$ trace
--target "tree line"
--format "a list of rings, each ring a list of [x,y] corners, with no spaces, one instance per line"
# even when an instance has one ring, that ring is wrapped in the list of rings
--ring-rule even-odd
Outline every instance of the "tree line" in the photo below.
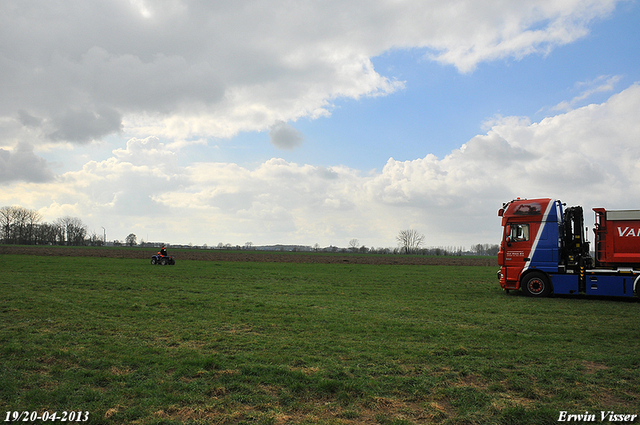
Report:
[[[336,252],[340,250],[344,252],[380,254],[405,254],[435,256],[451,256],[472,254],[481,255],[496,256],[499,251],[499,244],[476,244],[467,249],[461,246],[449,246],[427,247],[423,246],[426,236],[414,229],[406,229],[400,231],[396,237],[398,244],[396,248],[378,248],[361,246],[359,240],[355,238],[350,240],[348,249],[344,248],[331,247],[323,249],[317,243],[314,247],[314,251],[325,251]]]
[[[43,222],[41,214],[34,210],[24,208],[20,206],[5,206],[0,208],[0,241],[5,244],[40,245],[61,245],[76,246],[87,245],[100,246],[104,244],[103,240],[94,233],[89,233],[87,227],[80,218],[68,216],[61,217],[51,223]]]
[[[20,206],[6,206],[0,208],[0,243],[9,244],[34,245],[101,246],[107,242],[93,232],[89,233],[87,227],[80,218],[67,216],[56,219],[52,223],[42,222],[42,215],[34,210],[24,208]],[[469,252],[478,255],[496,256],[500,247],[496,244],[477,244],[472,246],[470,250],[466,250],[462,247],[424,247],[425,235],[420,233],[413,229],[399,231],[396,239],[398,243],[398,248],[378,248],[361,246],[358,239],[350,239],[348,249],[341,248],[346,252],[385,254],[444,255],[462,255]],[[130,233],[125,240],[126,246],[135,246],[137,242],[136,234]],[[340,248],[332,246],[321,251],[338,252]],[[252,249],[252,242],[247,242],[244,247],[237,247],[237,249]],[[231,244],[224,245],[220,243],[217,249],[232,248]],[[317,243],[312,249],[319,252],[321,247]],[[116,240],[113,245],[120,246],[121,242]],[[141,241],[140,246],[146,246],[145,242]]]
[[[427,248],[423,246],[425,239],[425,235],[413,229],[406,229],[399,232],[396,238],[400,252],[406,254],[431,255],[446,255],[461,255],[466,251],[461,247],[431,247]],[[485,255],[494,256],[499,253],[499,244],[477,244],[472,246],[469,252],[479,255]]]

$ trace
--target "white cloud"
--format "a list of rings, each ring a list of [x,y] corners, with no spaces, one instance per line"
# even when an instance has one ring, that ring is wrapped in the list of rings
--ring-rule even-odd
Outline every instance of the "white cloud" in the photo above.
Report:
[[[564,101],[551,108],[552,111],[568,111],[574,108],[578,104],[597,93],[611,92],[615,89],[615,85],[620,81],[621,76],[618,75],[614,76],[600,76],[593,80],[576,83],[576,87],[581,91],[579,95],[568,101]]]
[[[403,87],[403,83],[381,76],[373,67],[370,59],[392,49],[421,48],[434,60],[457,67],[462,72],[472,71],[480,62],[546,52],[584,36],[590,23],[611,13],[618,0],[539,0],[520,2],[453,0],[370,1],[344,1],[275,2],[269,0],[222,2],[149,1],[107,1],[91,5],[79,0],[58,3],[9,0],[0,5],[0,118],[0,123],[19,115],[23,133],[17,137],[37,144],[49,140],[85,143],[119,131],[141,138],[154,134],[161,137],[182,140],[201,137],[230,137],[241,131],[264,131],[277,121],[289,122],[301,117],[317,118],[331,113],[333,99],[386,95]],[[32,139],[34,127],[41,130],[40,138]]]
[[[55,183],[31,184],[15,183],[0,195],[0,204],[13,204],[18,199],[26,199],[34,205],[48,205],[40,210],[52,221],[51,214],[72,211],[95,227],[107,227],[111,236],[122,239],[132,231],[140,236],[181,243],[277,243],[330,244],[346,246],[350,238],[356,237],[366,246],[394,246],[396,233],[403,228],[413,227],[427,235],[427,245],[466,245],[497,241],[499,224],[496,212],[502,203],[516,197],[554,197],[574,205],[583,205],[588,212],[591,207],[637,208],[633,200],[640,198],[640,145],[640,125],[636,117],[640,104],[640,85],[635,84],[601,104],[590,105],[534,123],[517,117],[505,117],[494,122],[486,134],[476,136],[441,159],[432,155],[409,161],[388,160],[380,172],[366,175],[344,166],[326,167],[293,163],[280,158],[273,158],[251,169],[231,163],[203,162],[183,167],[176,164],[174,151],[154,137],[129,140],[125,149],[114,150],[112,157],[103,161],[90,161],[80,171],[64,173]]]
[[[125,149],[117,149],[113,150],[114,156],[121,162],[126,162],[135,165],[144,166],[144,165],[162,169],[169,172],[176,169],[176,153],[166,148],[165,144],[160,142],[158,138],[154,136],[150,136],[144,139],[133,138],[127,141]]]
[[[452,245],[491,242],[498,232],[497,207],[513,197],[552,196],[577,204],[625,208],[640,195],[637,110],[640,105],[640,87],[635,84],[601,104],[582,105],[594,95],[614,89],[620,77],[606,76],[576,87],[577,96],[559,106],[564,113],[536,122],[520,117],[498,117],[488,124],[485,133],[468,140],[442,159],[432,155],[408,161],[388,160],[381,171],[368,174],[343,166],[323,167],[273,158],[253,167],[225,162],[180,163],[181,154],[210,138],[230,137],[242,131],[269,131],[272,144],[283,149],[294,149],[302,143],[303,135],[286,122],[329,116],[337,99],[383,96],[403,88],[405,83],[380,75],[370,59],[394,49],[420,49],[431,59],[469,73],[481,62],[546,53],[587,34],[589,24],[610,14],[618,0],[537,0],[522,2],[455,0],[362,1],[250,2],[125,1],[40,3],[10,0],[0,3],[0,179],[5,184],[0,194],[0,205],[18,204],[40,210],[48,221],[63,215],[80,216],[92,227],[107,227],[110,237],[122,239],[132,231],[144,239],[201,243],[314,243],[344,245],[353,237],[369,246],[394,245],[397,231],[411,226],[427,234],[427,243]],[[37,149],[84,144],[83,149],[115,132],[128,138],[126,146],[112,150],[110,157],[86,162],[82,168],[55,175]]]
[[[586,35],[588,31],[587,25],[593,20],[608,15],[615,8],[616,1],[570,1],[484,2],[468,1],[441,3],[443,14],[449,13],[450,20],[440,19],[438,29],[441,35],[432,34],[433,40],[428,40],[426,45],[441,50],[432,57],[441,62],[454,65],[463,72],[473,71],[480,62],[510,57],[521,58],[532,53],[545,54],[557,46],[566,44]],[[453,28],[447,29],[450,24]]]

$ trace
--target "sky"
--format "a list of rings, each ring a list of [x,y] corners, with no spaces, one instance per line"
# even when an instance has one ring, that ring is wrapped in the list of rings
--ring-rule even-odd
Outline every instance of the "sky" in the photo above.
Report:
[[[184,0],[76,0],[54,1],[6,0],[0,3],[0,206],[17,205],[38,211],[47,223],[64,216],[80,217],[90,232],[121,240],[133,232],[139,240],[192,245],[294,244],[347,247],[353,238],[366,247],[395,247],[399,231],[411,228],[425,235],[424,246],[470,247],[479,243],[498,244],[501,232],[497,209],[513,198],[549,197],[586,208],[585,225],[593,227],[592,208],[639,209],[640,203],[640,3],[636,0],[447,0],[293,0],[188,1]]]

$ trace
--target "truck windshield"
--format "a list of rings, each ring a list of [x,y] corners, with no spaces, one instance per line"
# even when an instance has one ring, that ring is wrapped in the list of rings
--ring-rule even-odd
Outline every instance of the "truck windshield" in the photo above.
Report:
[[[507,237],[509,242],[529,241],[529,224],[511,224],[509,227]]]

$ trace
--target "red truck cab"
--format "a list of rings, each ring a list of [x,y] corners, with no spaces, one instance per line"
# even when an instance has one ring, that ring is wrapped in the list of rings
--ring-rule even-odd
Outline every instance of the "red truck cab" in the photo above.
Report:
[[[506,204],[499,211],[498,215],[502,217],[503,234],[498,255],[498,260],[500,267],[500,284],[504,290],[519,289],[524,276],[541,268],[548,271],[557,271],[557,241],[558,229],[555,202],[548,198],[527,200],[519,198]],[[535,281],[533,290],[541,289]]]

